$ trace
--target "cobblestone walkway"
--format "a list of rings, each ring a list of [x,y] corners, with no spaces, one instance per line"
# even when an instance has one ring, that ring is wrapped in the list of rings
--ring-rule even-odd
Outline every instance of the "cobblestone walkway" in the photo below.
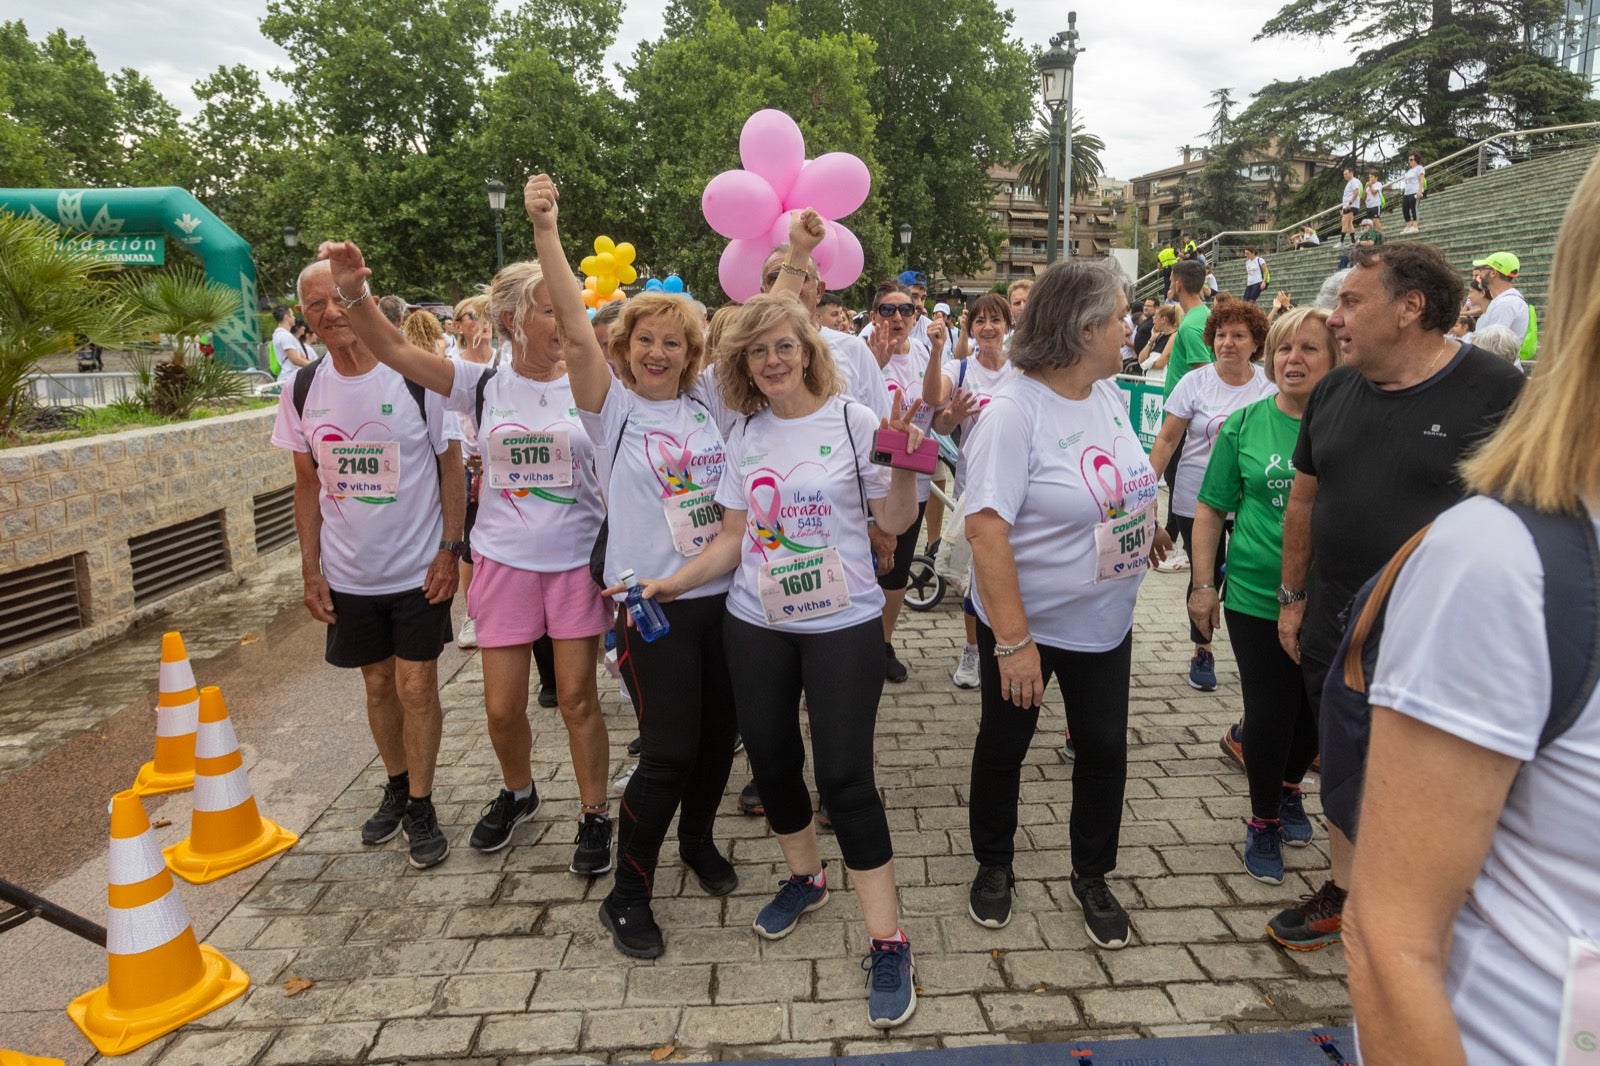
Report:
[[[610,878],[590,882],[569,873],[577,796],[558,713],[534,708],[536,779],[546,806],[504,852],[482,856],[465,845],[472,825],[498,785],[481,709],[481,675],[476,658],[445,688],[446,732],[435,796],[454,851],[443,867],[413,872],[396,844],[364,851],[355,832],[378,798],[382,769],[375,763],[265,876],[209,939],[247,969],[255,985],[243,1000],[118,1063],[251,1064],[342,1062],[607,1063],[814,1055],[1066,1038],[1215,1033],[1349,1023],[1342,948],[1291,955],[1264,939],[1267,917],[1320,882],[1327,863],[1322,831],[1310,849],[1285,849],[1290,874],[1281,888],[1259,884],[1244,873],[1240,856],[1247,805],[1245,777],[1220,755],[1217,739],[1237,714],[1238,680],[1225,640],[1218,643],[1219,692],[1199,694],[1184,683],[1183,575],[1153,574],[1144,587],[1136,624],[1129,780],[1119,865],[1111,881],[1132,915],[1134,943],[1115,953],[1091,946],[1067,886],[1069,763],[1061,752],[1063,717],[1054,693],[1023,771],[1014,920],[1004,931],[980,928],[966,916],[966,889],[973,872],[964,809],[978,698],[948,682],[962,631],[954,603],[926,614],[906,613],[897,645],[912,674],[908,684],[887,686],[878,730],[878,781],[889,809],[906,930],[917,952],[921,1006],[909,1025],[885,1037],[867,1026],[859,910],[842,891],[787,940],[763,942],[748,927],[778,879],[778,850],[762,820],[736,814],[732,796],[748,777],[739,758],[717,834],[740,872],[740,890],[724,899],[708,899],[665,847],[655,907],[668,951],[652,964],[619,957],[594,917]],[[602,677],[615,775],[627,766],[631,716]],[[282,986],[293,976],[316,982],[291,998]],[[840,869],[831,837],[823,836],[823,853]]]

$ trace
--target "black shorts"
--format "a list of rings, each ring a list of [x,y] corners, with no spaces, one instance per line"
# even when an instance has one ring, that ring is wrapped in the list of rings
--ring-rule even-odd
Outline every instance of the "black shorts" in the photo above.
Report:
[[[1357,213],[1357,209],[1353,207],[1343,207],[1340,214],[1353,216]]]
[[[431,605],[420,588],[404,592],[372,596],[331,591],[336,622],[328,626],[324,659],[331,665],[342,668],[357,668],[381,662],[391,657],[418,662],[428,662],[438,659],[444,646],[453,639],[450,620],[451,600]]]
[[[1371,219],[1376,220],[1380,219],[1381,207],[1369,207],[1365,209],[1365,217]]]

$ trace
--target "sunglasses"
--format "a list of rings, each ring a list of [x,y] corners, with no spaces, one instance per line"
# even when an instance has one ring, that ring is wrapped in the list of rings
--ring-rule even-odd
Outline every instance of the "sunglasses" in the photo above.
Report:
[[[917,313],[916,306],[912,303],[901,304],[887,303],[881,303],[874,309],[880,317],[890,318],[897,314],[906,317],[914,317]]]

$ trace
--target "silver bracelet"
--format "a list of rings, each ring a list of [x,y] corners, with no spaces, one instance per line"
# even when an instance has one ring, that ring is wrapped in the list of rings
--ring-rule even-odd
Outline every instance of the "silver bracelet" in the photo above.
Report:
[[[361,294],[354,298],[346,296],[336,282],[335,285],[336,295],[341,306],[347,309],[351,308],[372,297],[369,284],[364,280]]]
[[[995,644],[994,655],[998,658],[1010,657],[1033,643],[1033,639],[1030,634],[1021,641],[1011,645]]]

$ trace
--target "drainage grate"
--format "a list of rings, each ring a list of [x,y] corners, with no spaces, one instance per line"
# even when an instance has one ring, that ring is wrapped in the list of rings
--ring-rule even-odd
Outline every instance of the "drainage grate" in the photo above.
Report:
[[[79,556],[68,557],[0,576],[0,655],[82,628],[83,621],[77,572]]]
[[[209,577],[227,572],[229,568],[223,525],[224,512],[217,511],[182,523],[128,539],[136,606],[142,606]]]
[[[257,552],[263,554],[296,540],[294,516],[294,485],[285,487],[253,497],[253,510],[255,526],[255,541]]]

